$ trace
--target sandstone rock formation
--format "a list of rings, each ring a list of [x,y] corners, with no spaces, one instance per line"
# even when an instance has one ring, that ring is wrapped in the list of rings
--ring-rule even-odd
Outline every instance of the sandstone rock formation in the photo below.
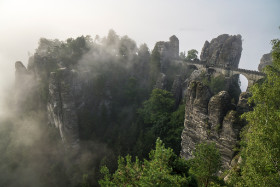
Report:
[[[241,55],[242,49],[242,42],[241,35],[235,35],[231,36],[227,34],[222,34],[224,35],[221,35],[216,38],[212,39],[210,43],[206,41],[202,49],[200,57],[200,60],[205,62],[210,65],[214,65],[227,66],[237,68],[238,66]]]
[[[168,58],[175,59],[179,57],[179,42],[178,38],[174,35],[170,37],[168,42],[164,42],[164,41],[157,42],[155,46],[163,59],[166,58]]]
[[[216,66],[219,67],[219,66],[231,68],[238,68],[239,62],[241,56],[242,48],[242,44],[241,35],[234,35],[232,36],[227,34],[223,34],[218,36],[218,37],[211,40],[211,42],[206,41],[204,45],[200,56],[200,60],[198,63],[204,64],[208,65],[206,67]],[[213,76],[215,77],[221,75],[221,72],[216,72],[215,70],[207,68],[194,70],[191,74],[190,77],[183,81],[184,87],[182,84],[182,94],[184,98],[186,94],[188,85],[190,81],[195,80],[201,81],[203,78],[208,77],[209,81]],[[240,89],[235,87],[238,85],[238,76],[234,76],[232,77],[225,77],[226,83],[225,87],[228,92],[232,88],[233,88],[240,92]]]
[[[25,77],[28,76],[28,72],[26,68],[21,61],[17,61],[16,63],[15,61],[15,83],[17,84],[21,84],[22,81],[25,80]]]
[[[244,124],[239,119],[240,114],[248,109],[246,103],[248,97],[248,93],[241,94],[240,101],[236,108],[231,102],[231,98],[227,91],[222,91],[213,96],[208,87],[197,81],[191,81],[188,87],[186,98],[185,118],[184,129],[182,133],[182,144],[181,156],[186,159],[189,159],[193,157],[193,152],[195,149],[196,144],[203,142],[215,142],[221,153],[223,168],[225,169],[229,168],[231,160],[235,154],[234,149],[239,138],[239,133]],[[238,108],[238,113],[236,110]]]
[[[60,135],[67,148],[78,149],[79,147],[79,133],[78,120],[75,102],[75,96],[76,88],[75,82],[77,78],[74,72],[66,68],[60,68],[56,72],[52,72],[50,76],[49,83],[49,100],[47,106],[49,118],[49,122],[57,128],[59,129]]]
[[[269,54],[264,54],[261,59],[260,62],[259,67],[258,65],[258,70],[261,71],[262,71],[264,67],[268,65],[272,65],[272,58],[271,53],[267,53]]]
[[[177,107],[179,104],[181,100],[182,96],[182,80],[181,76],[177,75],[179,76],[176,76],[172,86],[171,92],[174,96],[175,100],[175,106]]]
[[[160,56],[160,70],[162,73],[166,73],[167,69],[169,68],[170,60],[178,59],[179,57],[179,42],[178,38],[174,35],[170,37],[168,42],[161,41],[156,43],[155,46],[154,50],[156,50],[159,52]]]
[[[161,89],[166,89],[167,81],[166,75],[164,73],[160,73],[158,77],[155,85],[154,88]]]

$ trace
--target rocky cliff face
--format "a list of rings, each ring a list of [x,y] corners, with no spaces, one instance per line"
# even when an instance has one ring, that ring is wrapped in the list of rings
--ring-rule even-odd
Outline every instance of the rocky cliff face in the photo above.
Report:
[[[157,48],[159,53],[160,53],[162,59],[177,59],[179,56],[179,42],[178,38],[174,35],[170,37],[168,42],[161,41],[156,43],[155,47]]]
[[[219,65],[223,66],[228,65],[226,66],[237,68],[238,66],[241,55],[242,49],[242,42],[241,35],[233,35],[233,36],[226,34],[222,34],[224,35],[221,35],[216,38],[212,39],[210,43],[206,41],[202,49],[201,55],[200,56],[200,60],[205,62],[210,65]]]
[[[164,73],[160,73],[157,79],[156,83],[154,87],[154,89],[166,89],[167,79],[165,74]]]
[[[74,71],[72,71],[66,68],[61,68],[54,72],[50,73],[49,86],[49,98],[47,106],[49,119],[49,123],[53,125],[59,129],[60,135],[62,139],[66,146],[72,149],[79,149],[79,132],[77,112],[76,110],[75,95],[78,91],[77,80],[77,76]]]
[[[179,58],[179,42],[178,38],[174,35],[170,37],[168,42],[161,41],[156,43],[154,49],[155,49],[159,52],[160,56],[160,70],[162,73],[166,73],[170,65],[170,61]]]
[[[181,156],[186,159],[189,159],[193,157],[193,152],[195,149],[196,144],[204,142],[215,142],[221,153],[223,168],[225,169],[229,168],[230,162],[234,155],[234,148],[239,138],[239,133],[244,124],[239,119],[239,115],[245,111],[249,111],[247,104],[248,93],[244,93],[240,95],[240,100],[236,107],[231,102],[231,98],[227,91],[222,91],[215,95],[212,95],[208,87],[197,81],[191,81],[188,87],[186,97],[185,119],[184,128],[182,135],[182,145]]]
[[[175,99],[175,106],[177,107],[180,103],[182,96],[182,80],[181,76],[177,75],[179,76],[176,76],[173,82],[173,83],[172,87],[171,92],[173,95]]]
[[[258,65],[258,70],[261,71],[262,71],[264,67],[268,65],[272,65],[272,58],[271,53],[267,53],[269,54],[264,54],[261,59],[260,62],[259,67]]]

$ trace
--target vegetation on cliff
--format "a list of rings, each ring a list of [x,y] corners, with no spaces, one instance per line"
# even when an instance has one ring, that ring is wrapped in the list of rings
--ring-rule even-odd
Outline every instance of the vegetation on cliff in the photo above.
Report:
[[[160,139],[157,139],[155,149],[150,152],[148,160],[144,159],[144,161],[139,160],[137,156],[134,163],[132,160],[132,157],[128,155],[124,158],[120,157],[118,161],[118,169],[111,176],[107,167],[102,167],[101,172],[104,176],[104,178],[98,182],[102,186],[189,186],[187,185],[195,186],[196,183],[193,177],[188,175],[189,168],[186,162],[180,158],[176,156],[171,148],[166,148]]]
[[[278,186],[280,183],[280,119],[280,100],[279,96],[280,90],[280,40],[273,40],[272,58],[273,62],[272,66],[267,66],[264,70],[266,77],[263,82],[254,85],[250,90],[253,93],[249,103],[254,104],[254,110],[245,114],[244,117],[248,122],[248,124],[244,130],[242,142],[241,153],[242,162],[240,166],[240,170],[236,170],[232,175],[231,181],[234,185],[239,186]]]
[[[75,39],[70,38],[65,41],[41,39],[34,55],[30,57],[28,65],[16,81],[16,98],[15,107],[17,111],[10,111],[18,114],[10,118],[1,121],[2,125],[0,141],[4,142],[8,145],[0,145],[2,151],[0,173],[7,173],[6,177],[1,177],[0,185],[4,186],[21,184],[29,187],[33,179],[19,177],[15,180],[17,173],[21,175],[26,167],[31,171],[25,175],[34,175],[38,180],[35,185],[40,186],[51,186],[56,183],[62,186],[72,186],[81,185],[82,179],[92,186],[98,185],[99,169],[100,165],[105,165],[112,171],[116,170],[118,157],[128,154],[134,156],[138,155],[141,160],[148,158],[148,154],[155,143],[157,137],[161,137],[164,143],[175,150],[178,156],[180,149],[180,135],[184,121],[184,105],[176,106],[174,97],[170,92],[173,80],[178,72],[178,64],[169,63],[169,59],[166,60],[168,71],[168,90],[153,89],[158,77],[161,73],[161,63],[159,53],[156,48],[151,52],[145,43],[137,47],[136,43],[127,36],[118,36],[112,29],[105,38],[82,36]],[[48,119],[47,103],[51,102],[50,95],[50,90],[58,99],[63,97],[65,102],[58,106],[58,101],[53,101],[52,106],[70,109],[67,105],[67,100],[71,99],[75,110],[77,117],[80,151],[75,153],[63,148],[59,131]],[[54,89],[49,89],[51,72],[55,73],[61,79],[52,81],[62,81],[65,88],[71,87],[71,93],[59,93],[60,84]],[[66,68],[70,73],[63,77],[59,73]],[[63,115],[59,112],[53,111],[59,117]],[[17,140],[22,137],[28,140]],[[15,103],[10,101],[11,106]]]
[[[188,161],[179,158],[181,147],[181,134],[184,125],[185,111],[185,104],[181,96],[183,88],[173,89],[175,77],[180,87],[194,69],[183,63],[174,62],[168,58],[163,59],[157,45],[151,52],[145,43],[138,48],[135,42],[127,36],[120,37],[112,29],[105,38],[101,38],[97,35],[94,39],[89,36],[82,36],[75,39],[70,38],[65,41],[41,39],[35,54],[31,56],[25,73],[32,77],[27,83],[20,79],[17,80],[18,89],[32,83],[32,88],[27,92],[22,91],[18,93],[14,111],[17,115],[1,121],[0,141],[4,142],[0,147],[0,172],[4,174],[0,178],[0,185],[7,186],[29,185],[34,181],[29,177],[34,175],[37,180],[33,184],[39,186],[95,186],[99,184],[103,186],[150,186],[154,185],[163,186],[196,186],[223,185],[215,175],[219,172],[221,160],[219,152],[215,145],[206,143],[199,144],[194,152],[194,158]],[[272,186],[280,183],[279,123],[280,63],[280,47],[279,40],[274,40],[273,55],[274,64],[265,69],[267,76],[264,81],[254,86],[251,90],[253,95],[251,101],[255,106],[254,111],[248,113],[243,116],[249,123],[244,131],[240,155],[243,159],[240,170],[232,174],[232,184],[250,186]],[[71,86],[78,93],[51,93],[67,99],[71,98],[77,117],[80,151],[74,154],[62,145],[59,133],[48,121],[48,113],[46,105],[50,100],[49,78],[52,71],[59,75],[59,69],[67,69],[77,76],[73,82],[62,80],[67,88]],[[204,77],[203,81],[214,94],[226,89],[226,80],[224,76]],[[240,91],[238,82],[233,79],[234,84],[229,88],[231,97],[237,102]],[[189,50],[187,58],[183,53],[182,58],[197,61],[197,50]],[[154,86],[159,83],[165,89],[159,89]],[[101,173],[105,176],[100,176],[99,170],[102,165]],[[176,75],[183,75],[181,81]],[[64,102],[61,106],[69,109]],[[207,111],[208,103],[204,103]],[[233,63],[238,66],[238,61]],[[16,179],[17,175],[22,176]]]

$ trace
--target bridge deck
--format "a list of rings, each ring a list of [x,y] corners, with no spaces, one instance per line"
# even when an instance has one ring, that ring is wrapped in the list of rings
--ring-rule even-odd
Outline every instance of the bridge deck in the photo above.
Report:
[[[227,67],[219,65],[210,65],[205,63],[207,62],[202,61],[198,61],[194,62],[190,61],[183,61],[186,63],[196,65],[203,65],[205,67],[214,68],[212,69],[218,68],[226,70],[237,71],[241,73],[243,72],[244,73],[253,74],[261,76],[265,76],[265,73],[253,70],[244,69],[240,68]]]

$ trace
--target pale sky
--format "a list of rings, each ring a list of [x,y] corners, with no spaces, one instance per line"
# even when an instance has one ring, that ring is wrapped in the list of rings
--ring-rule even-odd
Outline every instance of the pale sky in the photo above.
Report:
[[[83,35],[90,35],[93,37],[96,35],[104,36],[108,34],[109,29],[114,29],[119,36],[127,35],[136,41],[138,45],[146,42],[151,50],[157,41],[167,41],[170,36],[174,34],[179,38],[180,44],[180,51],[187,51],[191,49],[201,50],[205,41],[209,41],[213,38],[225,33],[232,35],[241,34],[243,38],[243,48],[242,55],[239,67],[242,68],[256,70],[261,56],[271,50],[270,40],[276,38],[280,38],[280,32],[278,28],[280,25],[280,0],[45,0],[0,0],[0,98],[1,96],[1,89],[14,80],[14,62],[19,60],[26,64],[28,59],[28,53],[34,53],[34,50],[38,45],[39,38],[44,37],[50,39],[56,39],[64,40],[70,37],[75,37]]]

